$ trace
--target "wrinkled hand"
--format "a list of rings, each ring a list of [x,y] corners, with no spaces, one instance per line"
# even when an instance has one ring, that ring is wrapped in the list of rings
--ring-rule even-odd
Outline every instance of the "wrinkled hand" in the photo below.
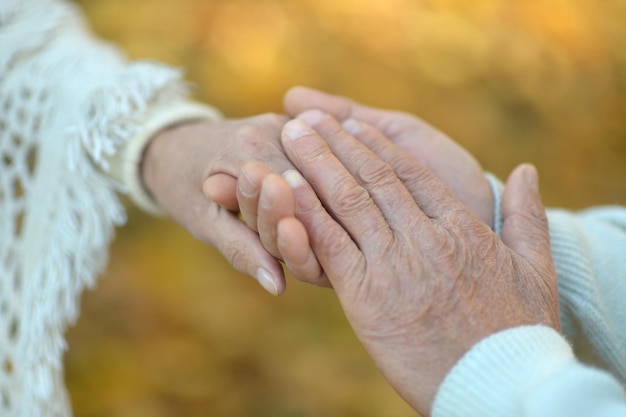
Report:
[[[285,289],[283,269],[274,256],[266,251],[257,234],[236,217],[237,200],[234,192],[242,164],[251,161],[262,161],[269,170],[281,172],[292,167],[282,150],[279,137],[287,117],[269,114],[246,119],[211,122],[195,122],[178,125],[156,135],[148,146],[142,164],[142,174],[145,185],[159,204],[173,219],[186,228],[200,241],[215,246],[237,270],[255,277],[271,293],[279,296]]]
[[[295,87],[285,94],[285,108],[288,114],[294,116],[308,109],[320,109],[345,123],[345,128],[355,133],[360,127],[358,122],[363,122],[375,128],[419,162],[429,169],[445,183],[461,203],[467,207],[481,220],[493,228],[494,217],[494,199],[482,168],[472,155],[444,134],[413,115],[400,112],[377,109],[361,105],[343,97],[329,95],[318,91],[302,87]],[[239,195],[239,205],[244,221],[254,230],[260,231],[263,243],[270,253],[277,255],[273,232],[263,225],[272,224],[264,219],[259,222],[259,193],[255,192],[247,196]],[[290,271],[299,280],[322,286],[330,286],[322,268],[309,257],[308,265]],[[260,190],[262,180],[269,171],[259,164],[247,166],[244,170],[246,174],[240,182],[240,187],[250,190]],[[381,152],[382,148],[365,133],[354,135],[375,153]],[[292,202],[288,201],[282,205],[274,207],[275,213],[264,212],[274,217],[282,215]]]
[[[293,117],[309,109],[318,109],[333,116],[341,122],[352,119],[366,123],[374,127],[390,140],[434,173],[452,192],[460,202],[470,209],[476,216],[488,225],[493,227],[494,213],[494,199],[483,170],[480,165],[472,155],[445,134],[415,116],[403,112],[384,110],[368,107],[339,96],[334,96],[304,87],[294,87],[285,96],[284,103],[287,114]],[[378,153],[377,144],[365,141],[366,146]],[[355,124],[349,124],[345,127],[349,130]]]
[[[291,191],[296,203],[294,215],[279,219],[274,225],[279,249],[289,268],[298,268],[309,260],[309,244],[334,287],[348,319],[359,338],[385,376],[408,403],[424,416],[429,414],[437,389],[452,366],[478,341],[500,330],[522,325],[541,324],[560,329],[556,275],[551,259],[546,215],[538,193],[536,172],[532,166],[522,166],[514,171],[507,182],[502,205],[504,222],[501,240],[484,222],[476,218],[434,174],[370,127],[364,129],[378,156],[343,129],[335,119],[317,112],[306,112],[285,126],[282,140],[285,151],[306,180],[297,171],[289,171],[282,177],[270,174],[263,180],[261,199],[279,199]]]

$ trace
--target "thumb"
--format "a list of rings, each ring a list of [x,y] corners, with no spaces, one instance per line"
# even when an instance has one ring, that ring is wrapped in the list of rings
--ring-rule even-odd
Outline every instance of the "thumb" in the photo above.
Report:
[[[502,213],[504,221],[501,236],[504,243],[510,248],[531,263],[536,266],[550,254],[550,246],[548,224],[546,213],[538,189],[538,176],[536,168],[529,164],[524,164],[517,167],[511,174],[507,182],[502,199]]]

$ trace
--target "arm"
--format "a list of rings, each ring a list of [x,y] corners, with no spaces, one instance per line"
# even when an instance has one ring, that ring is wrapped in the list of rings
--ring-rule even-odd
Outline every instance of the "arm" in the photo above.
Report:
[[[626,292],[626,264],[624,256],[626,245],[626,210],[618,207],[606,207],[593,209],[578,213],[556,210],[549,210],[552,253],[559,278],[559,290],[564,334],[572,343],[577,356],[585,362],[606,369],[619,379],[622,383],[626,382],[626,324],[624,318],[624,304],[623,297]]]

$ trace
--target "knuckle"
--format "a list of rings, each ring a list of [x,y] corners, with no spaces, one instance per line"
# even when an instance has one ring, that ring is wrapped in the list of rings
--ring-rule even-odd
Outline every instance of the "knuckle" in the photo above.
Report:
[[[247,259],[244,252],[235,244],[230,244],[230,243],[223,246],[221,251],[230,264],[236,269],[241,272],[248,273],[247,266]]]
[[[334,213],[341,218],[342,217],[359,215],[361,211],[365,209],[370,204],[371,200],[369,194],[366,189],[361,186],[355,184],[351,181],[344,179],[337,186],[331,196],[331,200],[329,205]]]
[[[357,169],[357,175],[362,184],[367,185],[385,184],[393,180],[396,176],[392,168],[385,162],[377,158],[366,157]]]
[[[238,126],[234,129],[233,136],[236,140],[246,142],[247,145],[257,147],[261,145],[264,141],[264,132],[262,128],[256,124],[252,124],[246,123]]]
[[[236,142],[239,149],[244,149],[245,154],[252,157],[254,160],[265,161],[269,161],[275,163],[283,162],[284,166],[286,162],[286,158],[280,144],[280,136],[282,124],[273,127],[268,125],[268,123],[260,123],[246,123],[236,127],[233,133],[233,137]],[[225,158],[232,157],[232,155],[224,155]],[[271,123],[278,123],[278,119]],[[280,116],[276,115],[277,119]]]
[[[309,219],[314,218],[319,213],[325,211],[319,199],[315,198],[307,198],[303,199],[296,199],[296,216],[301,219]]]
[[[334,158],[334,156],[329,148],[320,142],[320,143],[310,147],[303,153],[297,155],[297,159],[298,159],[304,164],[308,166],[315,167],[321,162],[327,161],[331,158]]]
[[[420,183],[426,180],[430,177],[430,173],[426,168],[426,167],[419,163],[414,159],[406,155],[402,155],[397,157],[392,163],[394,167],[395,174],[405,183],[415,184]]]

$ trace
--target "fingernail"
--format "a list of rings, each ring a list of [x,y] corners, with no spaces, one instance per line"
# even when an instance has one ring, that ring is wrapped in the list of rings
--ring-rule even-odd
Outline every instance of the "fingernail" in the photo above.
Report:
[[[288,184],[293,188],[296,188],[300,186],[306,182],[304,178],[298,171],[294,170],[288,170],[283,173],[283,177]]]
[[[239,179],[238,184],[239,191],[244,197],[249,198],[253,198],[258,196],[258,190],[254,186],[252,181],[246,171],[242,169],[240,181]]]
[[[362,130],[362,126],[360,122],[359,122],[354,119],[346,119],[342,124],[343,127],[345,131],[352,135],[356,135],[358,133]]]
[[[315,109],[311,110],[308,110],[298,115],[297,118],[305,121],[311,125],[315,125],[317,123],[322,119],[325,117],[325,113],[319,110]]]
[[[283,132],[285,136],[291,139],[297,139],[306,135],[313,133],[313,129],[305,122],[301,120],[297,119],[293,119],[285,124],[284,129],[283,127]]]
[[[275,277],[268,271],[261,267],[257,271],[256,278],[259,283],[266,291],[275,296],[278,296],[278,288],[275,282]]]
[[[528,187],[536,191],[538,191],[538,174],[536,168],[532,165],[527,165],[524,170],[524,176]]]

